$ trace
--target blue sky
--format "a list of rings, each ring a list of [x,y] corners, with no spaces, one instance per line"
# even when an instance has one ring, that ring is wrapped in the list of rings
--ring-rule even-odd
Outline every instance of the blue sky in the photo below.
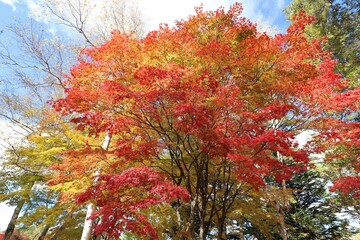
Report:
[[[176,19],[182,19],[187,18],[190,14],[194,14],[194,7],[200,5],[203,0],[139,0],[141,13],[144,17],[148,30],[155,30],[160,23],[167,23],[171,26]],[[289,0],[242,0],[244,10],[243,15],[253,21],[257,21],[262,27],[262,29],[275,29],[279,32],[284,32],[289,24],[286,20],[282,11],[291,1]],[[0,0],[0,31],[4,30],[7,25],[15,21],[27,21],[27,18],[31,16],[37,21],[45,25],[49,32],[56,35],[59,31],[41,12],[39,8],[40,0]],[[12,213],[12,209],[3,204],[0,204],[0,231],[5,229]],[[207,10],[214,10],[221,6],[228,7],[236,1],[224,0],[206,0],[203,7]],[[0,34],[0,42],[7,44],[11,44],[11,37],[6,30]],[[92,0],[99,6],[102,4],[108,4],[110,0]],[[0,66],[0,74],[6,71]],[[96,13],[93,17],[95,18],[93,21],[96,22]]]
[[[150,0],[138,0],[141,12],[145,19],[147,28],[151,30],[156,29],[160,22],[165,22],[171,25],[176,19],[186,18],[189,15],[194,13],[194,7],[200,5],[203,1],[204,8],[213,10],[221,6],[227,7],[236,1],[230,0]],[[284,15],[282,11],[291,1],[289,0],[242,0],[242,2],[244,9],[243,15],[253,21],[261,21],[261,24],[264,24],[268,26],[275,27],[278,31],[283,32],[286,28],[288,24],[285,19]],[[32,16],[39,21],[43,22],[47,21],[43,15],[39,11],[39,6],[43,0],[0,0],[0,29],[12,22],[15,18],[21,21],[27,17]],[[89,0],[96,3],[97,6],[101,6],[102,2],[108,5],[109,1],[103,0]],[[49,29],[53,28],[52,24],[47,23]]]

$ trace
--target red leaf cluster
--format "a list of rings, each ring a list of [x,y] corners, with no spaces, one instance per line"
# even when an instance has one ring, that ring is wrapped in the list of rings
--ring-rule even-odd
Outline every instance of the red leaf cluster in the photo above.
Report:
[[[122,232],[129,231],[141,235],[151,237],[151,239],[157,238],[156,232],[151,226],[147,219],[142,215],[140,210],[150,206],[167,202],[168,203],[177,199],[185,201],[189,201],[189,195],[185,189],[172,183],[164,178],[164,175],[159,173],[152,168],[143,166],[145,167],[132,168],[128,169],[117,175],[101,175],[96,177],[95,184],[77,197],[77,203],[83,203],[89,201],[93,201],[100,209],[93,213],[90,218],[100,218],[100,222],[94,227],[94,232],[96,236],[106,232],[109,237],[119,238]]]
[[[359,198],[360,196],[360,176],[346,176],[348,177],[343,177],[336,180],[335,180],[333,185],[330,189],[330,191],[338,191],[342,193],[350,196],[355,198]]]

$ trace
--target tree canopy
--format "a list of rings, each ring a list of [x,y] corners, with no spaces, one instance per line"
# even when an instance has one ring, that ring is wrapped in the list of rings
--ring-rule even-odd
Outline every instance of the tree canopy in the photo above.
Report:
[[[359,108],[360,88],[349,89],[349,82],[334,71],[337,62],[331,58],[331,53],[323,48],[324,42],[320,39],[307,39],[304,28],[315,20],[302,12],[294,16],[293,24],[289,27],[286,33],[273,36],[257,32],[255,25],[241,16],[242,6],[236,3],[226,12],[222,7],[216,11],[203,11],[202,7],[195,9],[197,14],[177,23],[173,29],[163,24],[158,31],[151,32],[143,39],[136,38],[129,34],[114,31],[111,39],[101,46],[84,49],[82,58],[72,68],[65,82],[66,97],[49,102],[53,108],[76,125],[76,129],[96,137],[111,136],[112,140],[107,150],[87,144],[81,149],[65,151],[63,161],[52,166],[57,174],[51,183],[60,186],[76,186],[73,192],[63,191],[64,200],[76,199],[77,203],[94,202],[98,208],[90,218],[99,219],[95,227],[95,234],[105,234],[109,237],[118,237],[125,231],[155,239],[165,237],[195,239],[215,238],[224,240],[230,234],[240,234],[241,230],[230,233],[229,228],[243,224],[240,216],[251,216],[256,201],[263,208],[272,208],[273,214],[278,217],[273,224],[285,228],[281,205],[287,201],[285,191],[272,191],[273,195],[266,200],[261,194],[269,196],[270,190],[265,179],[271,178],[280,183],[309,168],[311,164],[308,156],[313,153],[325,153],[324,162],[346,159],[346,164],[355,172],[359,172],[359,123],[346,121],[338,117],[353,112]],[[359,176],[344,177],[336,180],[333,189],[349,193],[354,197],[359,197]],[[314,132],[313,139],[301,148],[297,147],[295,136],[306,130]],[[177,216],[177,221],[164,223],[156,215],[156,209],[161,209]],[[86,189],[80,183],[86,178]],[[282,239],[286,239],[286,233],[281,231]],[[231,212],[241,213],[235,217]]]

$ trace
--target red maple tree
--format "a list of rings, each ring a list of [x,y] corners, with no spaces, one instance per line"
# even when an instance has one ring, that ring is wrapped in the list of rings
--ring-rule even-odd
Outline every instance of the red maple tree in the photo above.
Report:
[[[223,9],[206,12],[200,8],[196,8],[196,14],[170,28],[163,24],[158,31],[151,32],[143,39],[136,39],[129,35],[114,31],[111,40],[98,47],[85,49],[83,58],[72,68],[67,80],[66,97],[51,102],[52,106],[63,115],[71,118],[77,129],[87,131],[91,136],[106,133],[112,135],[113,141],[108,151],[97,149],[88,149],[69,152],[63,163],[53,167],[59,170],[58,178],[53,181],[57,183],[80,177],[75,166],[93,170],[98,169],[98,161],[77,162],[82,159],[73,155],[88,156],[96,152],[108,160],[101,168],[94,185],[78,196],[78,202],[94,201],[99,208],[91,218],[102,218],[95,230],[96,235],[105,232],[116,237],[124,230],[156,238],[156,233],[140,210],[149,206],[181,199],[177,204],[188,210],[181,212],[182,226],[187,232],[179,231],[191,238],[202,238],[215,228],[220,240],[226,232],[229,211],[249,188],[260,188],[265,185],[265,177],[272,177],[278,181],[289,179],[294,173],[307,169],[309,161],[308,154],[323,152],[330,148],[341,145],[353,149],[351,157],[359,160],[358,130],[359,124],[342,120],[337,116],[357,110],[359,106],[359,89],[349,90],[347,81],[333,71],[336,61],[331,59],[331,53],[322,49],[322,40],[309,41],[304,35],[304,29],[314,18],[299,14],[286,33],[273,36],[257,32],[255,24],[240,16],[243,7],[236,3],[227,12]],[[316,135],[311,142],[301,149],[296,147],[295,135],[306,130],[315,131]],[[337,159],[351,156],[338,154]]]

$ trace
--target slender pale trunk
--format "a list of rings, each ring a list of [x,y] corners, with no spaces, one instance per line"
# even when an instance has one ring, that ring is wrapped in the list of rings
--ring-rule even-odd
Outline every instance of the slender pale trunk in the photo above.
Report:
[[[284,180],[282,181],[283,199],[283,205],[280,209],[279,213],[281,217],[280,220],[280,230],[282,238],[282,240],[287,240],[287,233],[285,220],[286,216],[285,217],[286,213],[285,213],[287,206],[288,208],[288,202],[286,190],[286,181]]]
[[[20,200],[22,201],[19,201],[15,209],[14,210],[13,214],[5,232],[3,239],[4,240],[9,240],[11,237],[15,229],[15,224],[18,217],[25,202],[25,200]]]
[[[286,181],[284,180],[282,180],[282,189],[283,193],[282,200],[282,205],[279,204],[278,209],[279,216],[280,232],[282,240],[286,240],[288,239],[287,235],[286,222],[286,213],[288,206],[288,202],[286,186]],[[282,156],[278,151],[277,153],[277,157],[280,162],[283,162],[283,160]]]
[[[178,204],[175,209],[176,209],[177,222],[179,231],[181,232],[183,227],[182,224],[182,220],[180,212],[180,204],[178,200]]]
[[[205,234],[206,236],[205,229],[205,212],[206,212],[202,196],[199,196],[198,199],[198,207],[200,211],[199,214],[200,221],[199,232],[199,239],[205,239]]]
[[[91,238],[92,234],[92,230],[93,220],[91,219],[89,219],[95,210],[95,207],[93,203],[89,203],[87,207],[86,217],[85,220],[82,234],[81,239],[82,240],[89,240]]]
[[[201,239],[201,240],[205,239],[204,230],[203,224],[201,222],[199,230],[199,239]]]
[[[90,240],[92,235],[93,220],[88,218],[93,214],[95,210],[95,206],[93,203],[89,203],[87,207],[86,217],[84,223],[84,225],[82,233],[81,240]],[[105,150],[107,150],[109,146],[111,138],[112,137],[108,134],[107,134],[104,140],[102,147]],[[95,176],[99,175],[99,171],[96,171]]]

